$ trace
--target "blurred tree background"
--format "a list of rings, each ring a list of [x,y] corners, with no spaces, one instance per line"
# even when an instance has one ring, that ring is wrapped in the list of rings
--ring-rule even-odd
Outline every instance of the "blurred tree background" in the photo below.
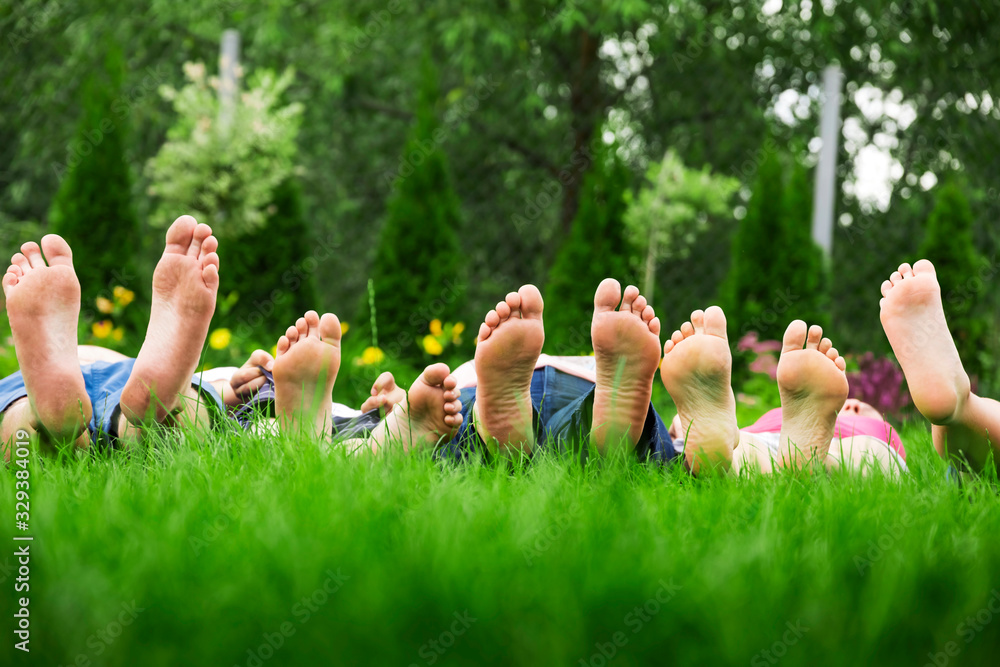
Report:
[[[997,384],[997,331],[1000,291],[996,289],[1000,207],[999,9],[992,3],[911,0],[687,1],[526,0],[522,2],[221,0],[202,3],[27,0],[0,5],[0,245],[5,253],[27,233],[57,227],[54,202],[76,177],[65,166],[78,158],[97,104],[112,123],[129,176],[95,175],[110,188],[126,184],[140,231],[136,263],[144,285],[159,249],[162,218],[187,211],[165,211],[150,162],[175,136],[184,119],[158,89],[189,86],[184,64],[203,63],[214,76],[222,30],[240,30],[244,71],[294,72],[275,107],[301,106],[288,178],[276,178],[254,224],[268,224],[307,257],[260,282],[304,299],[350,320],[361,316],[368,279],[378,273],[376,257],[396,257],[403,275],[422,252],[387,248],[384,228],[397,219],[405,148],[423,122],[420,101],[429,59],[439,85],[432,115],[440,131],[432,141],[454,194],[428,192],[427,204],[449,209],[424,222],[451,226],[442,247],[456,237],[463,269],[464,307],[452,315],[473,325],[504,293],[528,281],[542,286],[554,322],[583,322],[594,284],[558,287],[570,269],[591,283],[594,277],[564,257],[591,248],[594,259],[608,240],[576,231],[593,222],[596,188],[622,187],[622,202],[640,201],[648,169],[670,150],[685,167],[734,179],[741,184],[725,210],[702,210],[682,252],[655,255],[655,306],[668,332],[694,308],[725,300],[747,265],[816,271],[816,278],[796,277],[845,351],[889,350],[878,322],[878,285],[899,263],[952,239],[951,225],[961,230],[963,249],[947,251],[973,261],[962,276],[981,269],[979,282],[950,287],[957,335],[980,348],[975,362],[985,382]],[[735,241],[752,223],[808,230],[813,167],[817,161],[821,71],[836,62],[845,74],[834,249],[826,267],[790,257],[778,240]],[[117,43],[126,65],[110,104],[89,83]],[[623,262],[602,268],[622,280],[642,280],[649,248],[633,242]],[[246,280],[224,286],[236,292],[241,321],[261,312]],[[301,194],[300,224],[277,222],[279,202]],[[756,303],[771,303],[785,284],[755,285]],[[620,211],[610,233],[627,241],[626,210]],[[250,273],[261,272],[260,251],[247,250]],[[243,270],[224,255],[222,273]],[[280,279],[288,269],[298,278],[294,288]],[[240,165],[229,163],[209,186]],[[765,187],[782,203],[762,201]],[[124,217],[99,224],[129,226]],[[738,273],[726,282],[734,258]]]

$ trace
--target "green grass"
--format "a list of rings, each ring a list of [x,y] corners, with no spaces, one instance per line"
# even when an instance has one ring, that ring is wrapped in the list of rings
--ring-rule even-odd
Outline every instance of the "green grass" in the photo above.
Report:
[[[444,466],[425,457],[394,455],[379,460],[322,453],[310,442],[220,435],[108,457],[31,459],[31,585],[32,653],[27,657],[12,648],[13,574],[2,569],[13,562],[13,469],[0,470],[2,635],[0,665],[345,665],[604,664],[600,651],[616,652],[612,664],[753,665],[786,665],[924,665],[952,641],[961,652],[946,664],[991,665],[1000,641],[1000,619],[965,632],[964,619],[984,609],[1000,586],[1000,509],[994,484],[979,480],[960,486],[949,481],[922,425],[904,429],[912,474],[900,483],[840,475],[689,479],[680,469],[663,470],[620,460],[582,466],[545,456],[518,472],[485,465]],[[263,663],[251,656],[283,627],[295,632]],[[312,611],[300,602],[323,586],[330,572],[346,577],[333,595],[317,594]],[[468,612],[467,629],[455,620]],[[800,639],[787,631],[799,624]]]

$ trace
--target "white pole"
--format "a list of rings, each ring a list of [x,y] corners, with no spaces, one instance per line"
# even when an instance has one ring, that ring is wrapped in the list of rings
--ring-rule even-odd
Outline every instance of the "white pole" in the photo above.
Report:
[[[831,254],[833,242],[833,224],[835,204],[836,173],[836,163],[840,140],[840,125],[841,90],[843,75],[838,65],[830,65],[823,71],[823,94],[822,98],[821,137],[822,143],[815,181],[812,238],[820,247],[828,258]]]
[[[228,132],[231,126],[238,92],[238,77],[240,39],[238,30],[228,29],[223,32],[221,42],[219,62],[219,116],[218,121],[220,131],[224,134]]]

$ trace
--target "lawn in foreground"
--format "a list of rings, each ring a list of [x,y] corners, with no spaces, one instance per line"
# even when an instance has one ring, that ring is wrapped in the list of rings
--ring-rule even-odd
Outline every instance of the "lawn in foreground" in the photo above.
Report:
[[[108,458],[32,461],[31,515],[34,540],[31,579],[32,651],[28,657],[13,649],[13,497],[13,470],[0,471],[4,550],[0,557],[0,594],[4,620],[3,664],[183,665],[456,664],[604,665],[609,664],[858,665],[993,664],[1000,642],[1000,590],[1000,507],[993,483],[954,484],[933,452],[923,425],[904,430],[912,474],[901,482],[836,475],[690,479],[679,468],[666,471],[621,460],[586,466],[546,457],[515,473],[493,465],[443,465],[422,457],[353,458],[321,453],[309,442],[220,435]]]

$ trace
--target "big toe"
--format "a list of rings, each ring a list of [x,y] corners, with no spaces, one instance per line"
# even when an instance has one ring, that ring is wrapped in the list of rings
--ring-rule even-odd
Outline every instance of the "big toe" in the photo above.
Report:
[[[712,306],[704,311],[704,330],[706,334],[716,336],[727,339],[727,321],[724,312],[721,307],[716,306]]]
[[[801,320],[795,320],[789,324],[783,337],[783,342],[782,353],[797,350],[802,350],[805,346],[808,328],[805,322]]]
[[[443,384],[445,380],[450,374],[450,370],[447,364],[443,363],[437,363],[426,367],[421,376],[425,383],[431,386],[439,386]]]
[[[70,246],[61,236],[54,234],[47,234],[41,240],[41,248],[50,266],[55,266],[60,265],[72,267],[72,252]]]
[[[182,215],[171,224],[166,233],[166,251],[174,253],[186,254],[191,245],[195,230],[198,225],[197,221],[190,215]]]
[[[621,301],[622,295],[620,283],[616,280],[612,278],[606,278],[600,284],[596,291],[594,300],[596,312],[603,312],[612,311],[616,309]]]
[[[339,344],[342,336],[342,328],[338,317],[332,313],[324,313],[319,320],[319,330],[321,338],[325,342],[333,344]]]
[[[518,291],[520,299],[520,308],[523,319],[539,319],[543,313],[544,303],[541,294],[537,287],[531,284],[523,285]]]
[[[912,272],[916,275],[927,274],[936,275],[936,270],[932,262],[926,259],[920,259],[912,266]]]

